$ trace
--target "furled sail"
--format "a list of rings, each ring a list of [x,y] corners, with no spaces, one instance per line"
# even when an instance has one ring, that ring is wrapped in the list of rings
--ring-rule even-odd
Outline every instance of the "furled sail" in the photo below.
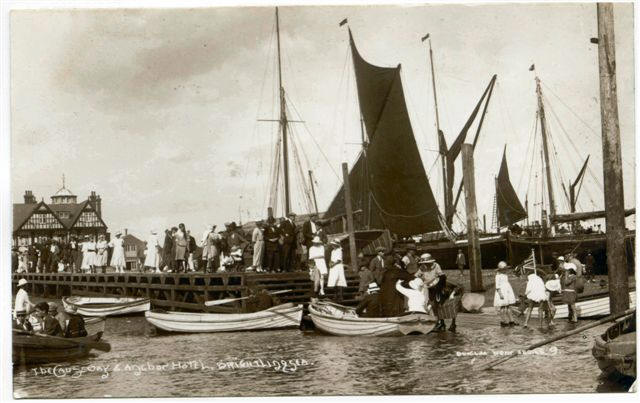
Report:
[[[516,193],[510,181],[506,157],[506,146],[505,148],[498,176],[496,180],[496,196],[498,223],[500,227],[508,226],[527,217],[527,214],[518,198]]]
[[[597,210],[599,211],[585,212],[565,214],[558,214],[550,218],[553,223],[564,223],[585,220],[596,219],[601,218],[605,218],[606,214],[606,210]],[[624,216],[626,217],[631,215],[635,215],[635,207],[630,209],[625,209]]]
[[[400,65],[394,68],[381,67],[370,64],[362,58],[357,49],[350,31],[350,41],[355,71],[360,109],[368,138],[365,154],[361,154],[349,175],[353,207],[368,212],[370,219],[364,218],[371,228],[385,228],[396,234],[404,236],[439,230],[438,208],[421,159],[413,133],[406,106],[400,74]],[[328,209],[325,218],[344,214],[344,189],[341,188]]]

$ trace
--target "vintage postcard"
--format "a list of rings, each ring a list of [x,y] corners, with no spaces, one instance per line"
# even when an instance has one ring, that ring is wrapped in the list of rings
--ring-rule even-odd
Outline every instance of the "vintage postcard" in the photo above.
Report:
[[[8,183],[3,221],[6,295],[5,327],[12,354],[6,358],[9,398],[26,399],[213,397],[614,393],[636,389],[634,4],[630,3],[288,4],[129,4],[103,9],[93,4],[7,7],[7,109]]]

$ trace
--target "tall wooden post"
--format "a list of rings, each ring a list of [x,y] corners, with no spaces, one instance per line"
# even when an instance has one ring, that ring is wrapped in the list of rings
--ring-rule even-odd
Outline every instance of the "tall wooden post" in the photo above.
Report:
[[[354,230],[353,215],[350,190],[349,178],[348,163],[342,163],[342,168],[344,187],[345,201],[345,205],[347,221],[347,229],[349,236],[350,267],[352,271],[357,270],[357,258],[355,236]]]
[[[629,299],[627,266],[625,252],[624,232],[625,228],[623,181],[616,84],[615,45],[613,3],[597,3],[598,34],[598,50],[600,85],[600,96],[602,135],[605,207],[606,213],[607,261],[611,314],[622,312],[629,308]]]
[[[468,246],[471,292],[483,291],[481,267],[481,253],[477,225],[478,218],[475,191],[474,165],[473,156],[473,148],[472,144],[463,144],[461,149],[462,153],[463,176],[467,223]]]

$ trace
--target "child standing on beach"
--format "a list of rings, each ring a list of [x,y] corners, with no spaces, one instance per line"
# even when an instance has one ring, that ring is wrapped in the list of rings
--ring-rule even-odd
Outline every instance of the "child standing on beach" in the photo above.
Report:
[[[501,321],[501,327],[517,326],[517,324],[512,318],[509,306],[515,304],[516,300],[512,287],[509,282],[507,272],[510,266],[509,266],[503,261],[499,262],[495,278],[495,287],[496,289],[494,299],[494,307],[499,310]]]

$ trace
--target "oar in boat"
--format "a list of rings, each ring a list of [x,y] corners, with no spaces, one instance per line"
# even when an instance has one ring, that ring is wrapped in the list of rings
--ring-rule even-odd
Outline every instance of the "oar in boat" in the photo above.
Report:
[[[14,334],[29,335],[50,338],[52,338],[69,341],[77,344],[81,344],[86,345],[92,349],[100,350],[104,352],[108,352],[112,349],[109,343],[100,341],[94,341],[87,338],[89,337],[84,337],[82,341],[76,340],[73,338],[68,338],[56,336],[41,334],[24,330],[16,329],[12,329]]]
[[[206,301],[204,306],[215,306],[237,301],[250,298],[249,296],[245,296],[247,297],[229,298],[218,300]],[[270,292],[267,294],[272,295],[281,294],[293,291],[292,289],[286,289],[288,290],[283,290]]]
[[[617,319],[624,316],[630,315],[636,311],[635,309],[629,309],[623,312],[609,316],[597,321],[560,334],[553,337],[531,345],[522,350],[524,351],[528,351],[567,337],[579,333],[583,331]],[[493,367],[519,355],[520,354],[513,354],[479,366],[474,369],[478,370],[485,370]]]

